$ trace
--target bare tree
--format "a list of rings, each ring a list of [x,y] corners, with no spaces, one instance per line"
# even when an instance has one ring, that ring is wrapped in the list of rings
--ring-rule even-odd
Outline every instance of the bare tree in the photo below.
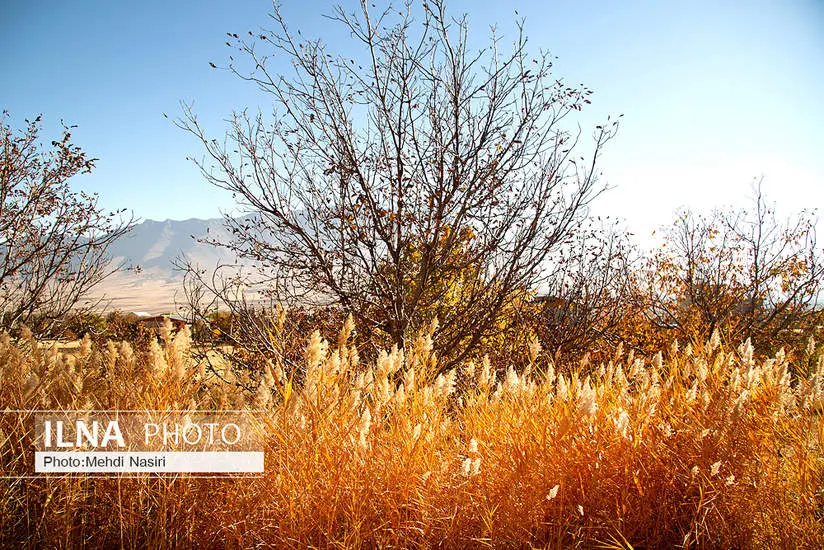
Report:
[[[556,269],[543,294],[538,297],[538,317],[535,324],[543,348],[559,356],[612,353],[614,347],[622,338],[621,329],[627,318],[627,311],[635,292],[634,277],[638,256],[629,234],[618,221],[598,218],[578,232],[573,239],[552,255]]]
[[[697,215],[688,210],[682,211],[665,237],[666,246],[658,250],[649,261],[647,293],[649,301],[643,308],[657,327],[673,329],[685,339],[706,339],[716,328],[729,339],[737,342],[751,336],[756,346],[772,350],[809,336],[824,319],[820,294],[824,280],[824,262],[816,241],[814,214],[805,210],[792,218],[780,219],[762,194],[760,179],[755,186],[752,208],[738,210],[715,210],[708,216]]]
[[[72,190],[68,182],[74,175],[91,172],[95,162],[71,142],[70,128],[64,126],[61,140],[51,142],[51,149],[47,150],[39,140],[41,116],[28,122],[25,131],[15,133],[8,123],[8,114],[4,111],[0,127],[0,277],[0,325],[7,327],[29,322],[35,330],[48,331],[55,322],[77,305],[85,294],[118,267],[110,264],[106,253],[110,244],[131,229],[132,219],[124,220],[121,212],[106,213],[98,204],[97,197]]]
[[[276,5],[272,17],[276,29],[229,38],[251,66],[248,71],[232,61],[226,69],[272,96],[275,120],[245,112],[235,113],[225,142],[210,139],[188,106],[179,125],[201,139],[208,156],[198,163],[209,183],[232,191],[253,217],[225,219],[236,238],[222,244],[268,269],[280,300],[290,303],[336,305],[355,315],[360,330],[376,331],[397,345],[436,314],[440,321],[436,344],[455,363],[499,330],[502,313],[514,297],[534,291],[547,275],[546,256],[571,236],[591,200],[601,191],[594,162],[618,126],[614,121],[595,129],[590,157],[574,156],[582,130],[572,131],[567,118],[588,103],[591,92],[583,86],[571,87],[551,74],[552,57],[545,53],[529,55],[521,21],[511,51],[505,53],[493,27],[489,47],[478,52],[469,48],[467,19],[448,17],[443,0],[425,0],[418,6],[408,2],[401,11],[390,8],[374,15],[363,1],[355,14],[338,7],[329,18],[343,26],[360,52],[357,58],[333,54],[321,40],[304,40],[291,32]],[[275,74],[271,59],[277,55],[293,62],[294,74]]]

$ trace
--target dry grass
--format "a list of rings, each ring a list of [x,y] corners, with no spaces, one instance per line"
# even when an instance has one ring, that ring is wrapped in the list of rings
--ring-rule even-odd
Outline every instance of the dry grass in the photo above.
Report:
[[[313,333],[305,352],[305,376],[300,385],[286,377],[275,360],[262,375],[238,381],[258,388],[253,394],[211,377],[191,361],[188,335],[164,331],[161,344],[138,356],[127,343],[110,343],[98,349],[86,340],[71,356],[39,348],[32,338],[15,342],[0,335],[0,403],[7,408],[263,408],[269,415],[265,478],[208,480],[185,476],[102,479],[72,476],[0,482],[0,543],[28,546],[69,547],[410,547],[477,547],[816,548],[824,546],[821,433],[816,411],[822,406],[822,359],[810,379],[793,380],[785,356],[754,361],[750,344],[726,350],[715,339],[699,349],[672,349],[647,361],[616,351],[608,365],[567,369],[549,364],[534,345],[518,369],[476,363],[437,376],[430,335],[423,334],[405,350],[382,353],[375,365],[362,365],[351,342],[349,323],[333,347]],[[2,467],[13,472],[22,469],[24,448],[7,439],[0,454]],[[5,414],[2,430],[14,430]]]

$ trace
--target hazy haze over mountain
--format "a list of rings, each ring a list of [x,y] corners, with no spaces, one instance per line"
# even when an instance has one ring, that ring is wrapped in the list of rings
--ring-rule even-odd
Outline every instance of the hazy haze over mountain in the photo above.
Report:
[[[181,274],[176,272],[173,267],[173,261],[177,258],[184,256],[204,266],[211,267],[222,261],[233,260],[230,252],[225,249],[200,242],[199,239],[209,238],[228,239],[229,235],[224,226],[222,219],[190,219],[181,221],[171,220],[159,221],[147,220],[137,225],[132,232],[115,243],[109,250],[114,262],[124,262],[127,267],[139,267],[142,271],[149,272],[163,278],[180,278]]]
[[[215,238],[222,241],[228,240],[230,235],[220,218],[206,220],[198,219],[154,221],[146,220],[136,225],[132,232],[115,243],[109,250],[113,262],[131,268],[113,275],[92,292],[90,299],[103,299],[107,310],[136,311],[145,311],[153,314],[174,311],[182,297],[183,273],[175,269],[173,262],[177,258],[185,258],[207,269],[212,269],[221,263],[235,262],[233,253],[224,248],[213,246],[199,241],[206,238]]]

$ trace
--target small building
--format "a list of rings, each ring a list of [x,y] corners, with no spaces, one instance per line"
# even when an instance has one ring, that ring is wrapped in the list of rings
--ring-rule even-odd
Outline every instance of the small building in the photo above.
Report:
[[[179,331],[183,329],[188,323],[184,318],[173,315],[156,315],[154,316],[141,316],[136,320],[137,324],[146,328],[149,329],[159,330],[164,324],[166,319],[170,320],[173,326],[174,330]]]

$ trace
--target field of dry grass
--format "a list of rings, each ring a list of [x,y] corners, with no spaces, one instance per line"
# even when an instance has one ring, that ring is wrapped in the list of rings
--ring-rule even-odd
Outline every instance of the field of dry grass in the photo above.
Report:
[[[167,331],[144,352],[136,352],[129,343],[111,342],[99,347],[86,340],[68,354],[39,347],[33,338],[0,337],[0,403],[9,409],[196,409],[247,408],[267,411],[266,475],[257,479],[200,479],[188,475],[103,479],[73,475],[18,480],[0,479],[0,543],[5,547],[303,547],[770,548],[821,548],[824,544],[824,466],[818,417],[824,393],[821,352],[813,349],[819,359],[810,378],[795,379],[789,358],[754,359],[749,342],[731,349],[715,339],[698,348],[672,348],[648,359],[618,350],[606,365],[552,365],[536,344],[528,349],[521,365],[470,364],[439,374],[430,334],[423,333],[405,350],[386,350],[373,365],[359,360],[347,323],[335,344],[326,343],[316,332],[307,340],[302,380],[290,379],[275,359],[260,376],[240,374],[224,383],[192,360],[188,333]],[[15,418],[2,415],[0,465],[5,473],[20,473],[30,441],[14,438]],[[245,392],[235,381],[257,389]]]

